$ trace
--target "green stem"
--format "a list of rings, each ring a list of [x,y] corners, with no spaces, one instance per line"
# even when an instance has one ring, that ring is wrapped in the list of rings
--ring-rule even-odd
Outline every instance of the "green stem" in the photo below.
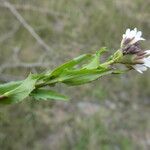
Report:
[[[36,84],[35,88],[38,89],[36,88],[40,88],[46,86],[51,86],[59,82],[58,78],[57,78],[50,80],[51,81],[44,83],[46,82]],[[106,67],[107,68],[110,64],[111,66],[114,62],[114,60],[110,60],[110,61],[104,63],[99,66],[102,67]]]
[[[36,89],[39,88],[46,86],[51,86],[59,82],[58,79],[59,78],[57,78],[50,80],[51,81],[44,83],[46,82],[36,84],[35,87]]]
[[[104,63],[99,66],[102,67],[109,67],[107,66],[111,65],[115,63],[114,60],[110,60],[110,61]]]

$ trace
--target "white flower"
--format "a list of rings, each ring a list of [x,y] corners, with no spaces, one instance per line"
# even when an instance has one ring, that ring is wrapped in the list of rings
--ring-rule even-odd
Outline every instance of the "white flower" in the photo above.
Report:
[[[137,71],[141,73],[142,73],[148,69],[149,67],[150,69],[150,50],[143,51],[143,50],[140,45],[139,41],[145,40],[142,36],[142,32],[137,30],[137,28],[134,28],[134,30],[127,29],[125,33],[123,36],[121,44],[121,49],[123,56],[127,56],[123,58],[127,58],[121,60],[123,64],[124,63],[127,64]],[[127,59],[128,57],[129,59],[129,60]],[[125,61],[127,60],[128,62]]]
[[[142,32],[137,30],[137,28],[134,28],[134,30],[127,29],[125,33],[124,35],[123,33],[123,38],[121,44],[122,46],[127,44],[128,45],[132,45],[138,42],[138,41],[145,40],[142,36]]]
[[[149,67],[150,69],[150,50],[145,51],[145,54],[146,52],[145,56],[141,61],[144,63],[142,64],[137,64],[132,66],[135,70],[141,73],[142,73],[148,69]]]

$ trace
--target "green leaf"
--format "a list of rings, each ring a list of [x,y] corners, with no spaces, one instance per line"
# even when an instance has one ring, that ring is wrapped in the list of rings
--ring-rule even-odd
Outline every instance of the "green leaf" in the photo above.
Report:
[[[82,68],[91,69],[97,69],[95,68],[99,67],[100,63],[100,58],[101,54],[102,54],[107,51],[106,47],[103,47],[93,55],[91,56],[91,60],[89,64],[86,65]]]
[[[14,89],[15,88],[19,86],[22,82],[23,81],[15,81],[17,82],[13,82],[2,84],[0,86],[0,95],[2,95],[7,92]]]
[[[69,61],[66,63],[65,63],[58,67],[54,70],[52,71],[50,77],[55,76],[55,77],[62,73],[63,70],[67,69],[72,68],[77,65],[83,61],[87,60],[92,56],[89,54],[84,54],[78,57],[73,59],[74,60]],[[50,80],[48,79],[50,78],[46,79],[46,80]]]
[[[100,55],[108,51],[109,50],[105,47],[102,47],[99,51]]]
[[[97,51],[95,55],[94,53],[92,60],[91,58],[91,62],[87,65],[83,67],[89,69],[94,69],[98,67],[100,64],[100,55],[99,50],[98,53]]]
[[[56,100],[61,100],[65,101],[68,100],[68,97],[67,97],[56,92],[51,90],[43,89],[36,89],[38,90],[34,90],[31,94],[31,96],[32,96],[37,100],[53,100],[51,99]]]
[[[115,70],[111,73],[114,74],[123,74],[127,72],[128,70],[129,72],[129,69],[121,70],[117,69],[119,70]]]
[[[106,75],[111,73],[113,72],[107,69],[101,68],[103,69],[83,69],[74,71],[68,70],[67,70],[60,76],[58,80],[66,84],[71,85],[79,85],[91,82],[91,81],[95,80],[104,75]]]
[[[33,77],[31,73],[27,78],[28,79],[26,79],[23,81],[22,82],[20,85],[13,89],[10,89],[12,90],[6,92],[2,95],[1,96],[1,97],[5,97],[0,99],[0,103],[6,104],[15,103],[22,101],[24,99],[29,96],[30,93],[34,90],[36,81],[37,81],[37,78]]]
[[[125,56],[124,54],[125,57],[123,57],[123,53],[122,52],[120,49],[118,50],[111,56],[110,57],[108,60],[114,60],[115,62],[119,62],[126,63],[127,62],[128,64],[131,60],[131,58],[130,55],[128,55],[130,58],[126,57],[126,54]],[[125,62],[124,61],[123,59],[125,58]],[[128,60],[130,59],[130,61]],[[132,55],[131,54],[131,56],[132,56]]]

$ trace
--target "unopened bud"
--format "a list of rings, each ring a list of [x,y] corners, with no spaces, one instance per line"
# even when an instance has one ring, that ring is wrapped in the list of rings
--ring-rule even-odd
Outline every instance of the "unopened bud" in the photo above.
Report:
[[[123,55],[119,60],[118,58],[117,63],[128,64],[132,65],[135,64],[143,64],[144,63],[143,60],[144,57],[142,56],[138,56],[135,54],[126,54],[128,55]]]

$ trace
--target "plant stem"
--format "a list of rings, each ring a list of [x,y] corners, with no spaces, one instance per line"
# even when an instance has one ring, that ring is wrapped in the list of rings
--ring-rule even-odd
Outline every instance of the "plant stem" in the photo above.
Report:
[[[110,65],[114,64],[114,60],[110,60],[110,61],[104,63],[99,66],[101,67],[108,67]]]
[[[46,86],[50,86],[57,83],[58,81],[57,77],[56,79],[54,79],[50,81],[45,83],[45,82],[37,84],[35,86],[36,89]]]
[[[59,82],[58,78],[55,78],[51,80],[50,81],[45,83],[46,82],[36,84],[35,87],[36,89],[46,86],[51,86]],[[114,62],[114,60],[110,60],[110,61],[104,63],[99,66],[102,67],[108,67],[108,66],[113,64]]]

